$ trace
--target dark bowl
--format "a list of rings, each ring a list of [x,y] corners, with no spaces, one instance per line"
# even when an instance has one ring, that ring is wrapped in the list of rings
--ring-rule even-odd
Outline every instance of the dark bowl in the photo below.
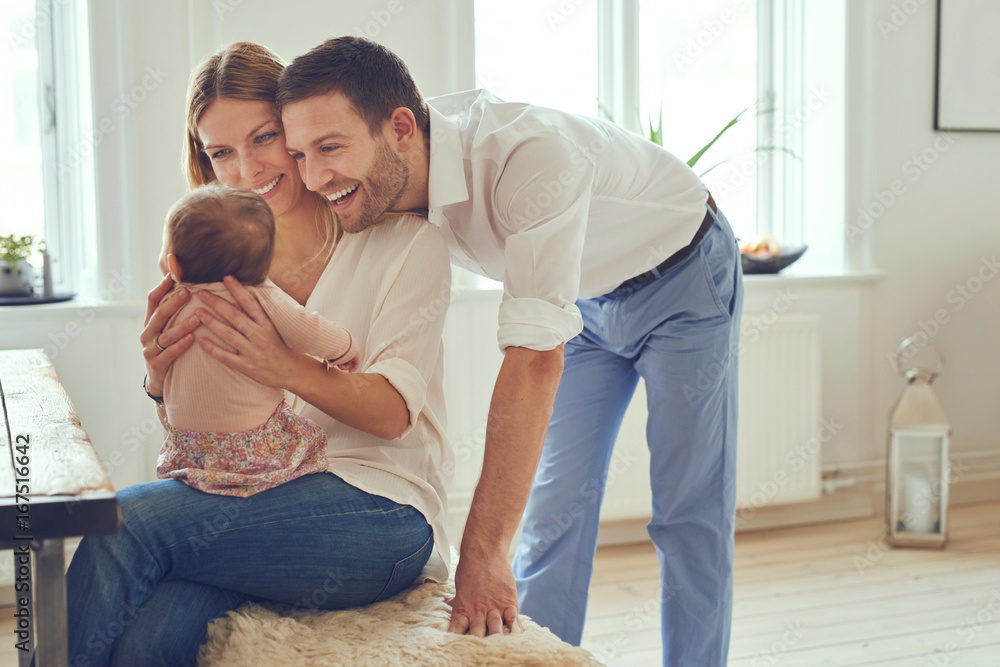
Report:
[[[778,255],[762,258],[751,255],[745,253],[741,253],[742,268],[744,274],[774,274],[791,265],[801,257],[807,249],[808,245],[798,247],[785,250]]]

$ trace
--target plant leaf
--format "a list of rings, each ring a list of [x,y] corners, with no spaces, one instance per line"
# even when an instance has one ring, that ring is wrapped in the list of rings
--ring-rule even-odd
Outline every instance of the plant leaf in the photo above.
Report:
[[[751,150],[742,152],[724,159],[705,170],[699,173],[699,177],[703,177],[717,167],[740,156],[758,152],[765,152],[778,151],[787,153],[793,157],[797,158],[797,155],[789,149],[778,146],[769,145],[767,146],[759,146]]]

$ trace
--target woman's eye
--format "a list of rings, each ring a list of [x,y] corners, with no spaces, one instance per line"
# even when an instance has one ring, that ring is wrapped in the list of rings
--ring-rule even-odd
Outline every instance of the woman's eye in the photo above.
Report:
[[[210,159],[217,160],[228,155],[230,149],[220,149],[220,150],[212,152],[209,155]]]
[[[270,132],[257,136],[255,139],[255,143],[264,143],[268,141],[277,135],[277,132]]]

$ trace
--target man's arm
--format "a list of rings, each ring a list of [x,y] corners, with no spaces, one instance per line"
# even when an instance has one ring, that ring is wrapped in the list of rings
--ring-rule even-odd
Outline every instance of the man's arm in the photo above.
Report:
[[[540,456],[563,366],[563,344],[552,350],[536,351],[519,347],[507,347],[494,390],[487,425],[483,468],[474,496],[462,541],[460,558],[456,572],[456,595],[452,602],[452,616],[449,630],[460,634],[469,633],[478,636],[501,633],[505,624],[514,631],[519,608],[512,568],[506,559],[510,544],[523,513]]]

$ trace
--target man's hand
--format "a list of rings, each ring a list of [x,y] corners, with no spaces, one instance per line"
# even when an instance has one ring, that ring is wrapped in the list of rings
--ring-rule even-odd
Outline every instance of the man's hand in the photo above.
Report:
[[[487,557],[467,555],[461,557],[456,570],[456,596],[447,602],[453,607],[449,632],[460,634],[470,634],[480,637],[495,634],[503,634],[505,625],[515,635],[523,631],[518,614],[518,598],[512,569],[504,555],[498,553]]]

